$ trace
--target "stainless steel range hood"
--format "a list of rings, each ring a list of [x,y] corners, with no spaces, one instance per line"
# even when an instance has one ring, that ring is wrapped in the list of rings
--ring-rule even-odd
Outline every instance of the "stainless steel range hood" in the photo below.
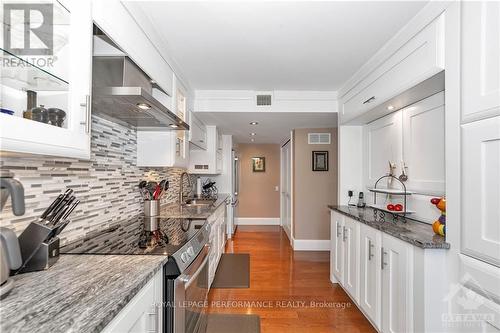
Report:
[[[93,94],[92,99],[93,113],[124,124],[130,125],[142,130],[152,129],[175,130],[189,130],[189,125],[170,110],[153,96],[153,86],[148,76],[126,56],[93,56]]]

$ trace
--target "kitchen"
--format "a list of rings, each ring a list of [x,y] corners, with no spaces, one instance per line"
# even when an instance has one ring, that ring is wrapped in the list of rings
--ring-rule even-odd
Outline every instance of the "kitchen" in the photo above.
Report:
[[[344,2],[252,3],[52,0],[2,3],[4,26],[0,131],[2,277],[0,311],[2,331],[147,332],[255,332],[370,331],[389,332],[495,332],[500,330],[500,236],[498,203],[500,199],[500,2]],[[257,301],[243,306],[223,306],[222,302]],[[187,306],[168,306],[181,301]]]

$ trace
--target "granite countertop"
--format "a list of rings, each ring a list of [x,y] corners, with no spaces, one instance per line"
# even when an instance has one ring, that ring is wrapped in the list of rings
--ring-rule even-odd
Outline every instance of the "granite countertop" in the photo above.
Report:
[[[435,234],[432,229],[432,225],[407,218],[406,217],[406,222],[398,221],[394,223],[391,216],[387,216],[385,222],[377,221],[374,218],[374,210],[368,207],[364,208],[359,208],[351,206],[339,206],[329,205],[328,207],[331,209],[381,231],[411,244],[417,247],[427,249],[450,249],[450,244],[446,242],[444,237]]]
[[[223,194],[219,193],[216,201],[212,205],[208,206],[182,206],[177,203],[174,203],[166,205],[162,205],[160,211],[160,218],[192,219],[206,219],[213,214],[218,207],[225,202],[230,195],[228,194]]]
[[[49,270],[30,273],[21,274],[14,277],[15,283],[14,289],[0,301],[0,332],[100,332],[123,308],[168,260],[168,256],[120,255],[62,255],[59,259]]]

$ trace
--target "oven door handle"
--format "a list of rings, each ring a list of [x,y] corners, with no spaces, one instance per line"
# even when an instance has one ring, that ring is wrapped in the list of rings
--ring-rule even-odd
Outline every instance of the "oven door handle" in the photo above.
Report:
[[[206,244],[207,250],[207,255],[193,275],[187,275],[183,274],[180,278],[180,279],[185,285],[185,289],[189,288],[191,285],[201,272],[209,259],[209,254],[210,246]]]

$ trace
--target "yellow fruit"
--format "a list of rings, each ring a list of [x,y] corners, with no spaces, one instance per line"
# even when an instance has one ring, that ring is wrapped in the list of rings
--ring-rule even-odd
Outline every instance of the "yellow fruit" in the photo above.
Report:
[[[439,233],[441,236],[445,236],[445,225],[441,224],[440,223],[439,230],[438,228]]]
[[[436,220],[432,225],[433,231],[437,234],[439,234],[439,228],[441,224],[439,221],[440,220]]]

